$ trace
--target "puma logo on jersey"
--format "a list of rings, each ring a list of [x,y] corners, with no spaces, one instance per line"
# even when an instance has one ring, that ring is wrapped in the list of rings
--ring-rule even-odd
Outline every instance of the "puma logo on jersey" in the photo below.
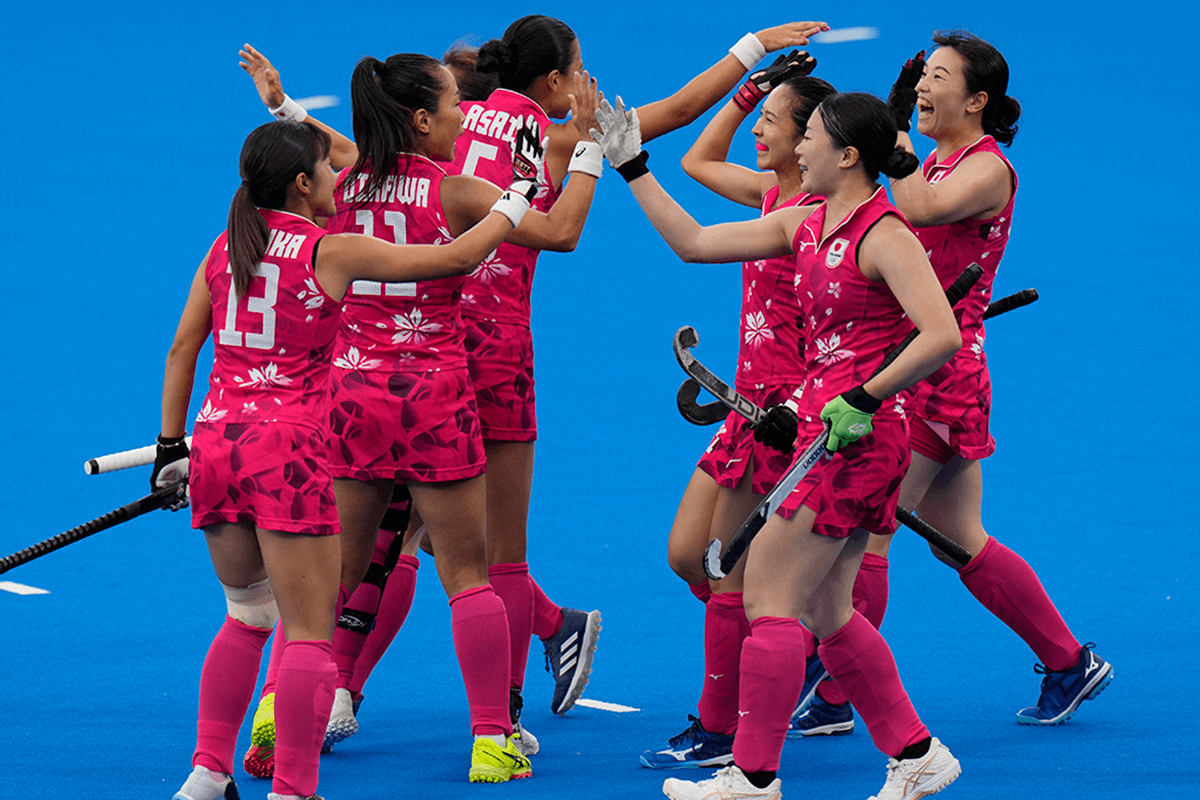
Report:
[[[751,712],[741,711],[739,709],[738,713],[739,717],[741,717],[749,714]]]
[[[723,672],[722,674],[710,674],[709,677],[715,681],[719,679],[724,676]]]

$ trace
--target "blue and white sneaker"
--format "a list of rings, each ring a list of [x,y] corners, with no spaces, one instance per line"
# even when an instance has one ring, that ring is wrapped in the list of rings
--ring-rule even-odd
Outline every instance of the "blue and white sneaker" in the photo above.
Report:
[[[563,622],[558,632],[551,639],[544,640],[546,669],[554,676],[555,686],[551,706],[552,713],[561,715],[570,710],[581,695],[589,679],[598,637],[601,627],[601,616],[599,611],[586,612],[574,609],[563,608]]]
[[[734,764],[732,751],[734,736],[712,733],[704,729],[699,719],[693,715],[688,715],[693,724],[680,734],[669,739],[669,747],[663,750],[655,751],[647,750],[639,758],[641,764],[645,767],[653,769],[673,769],[721,767]]]
[[[1056,725],[1067,721],[1075,712],[1081,702],[1095,698],[1108,686],[1114,675],[1112,665],[1089,649],[1095,646],[1092,641],[1082,646],[1079,663],[1075,667],[1062,671],[1052,671],[1039,664],[1034,666],[1034,671],[1045,676],[1041,685],[1041,693],[1036,707],[1027,707],[1017,713],[1017,723],[1035,725]]]
[[[800,715],[814,696],[819,683],[830,678],[830,674],[823,665],[818,654],[814,653],[806,659],[805,679],[799,701],[793,715],[793,720]]]
[[[821,735],[844,735],[854,732],[854,716],[852,707],[849,702],[837,705],[826,702],[819,694],[814,693],[806,708],[792,719],[786,734],[788,738],[797,738]]]

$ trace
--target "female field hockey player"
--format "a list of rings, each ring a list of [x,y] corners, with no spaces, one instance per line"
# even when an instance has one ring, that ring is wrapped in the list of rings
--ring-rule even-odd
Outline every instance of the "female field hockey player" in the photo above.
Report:
[[[922,724],[901,684],[891,652],[876,628],[852,607],[852,589],[869,532],[892,533],[898,489],[909,459],[907,426],[892,397],[944,364],[962,344],[954,317],[919,242],[876,181],[879,173],[903,177],[917,168],[916,157],[895,147],[897,127],[887,106],[867,94],[828,96],[811,117],[798,148],[802,191],[826,198],[817,206],[783,209],[753,221],[701,227],[658,185],[645,166],[636,114],[605,105],[598,109],[605,155],[627,181],[652,224],[684,261],[723,262],[795,255],[797,292],[803,321],[803,383],[793,399],[797,412],[773,405],[760,432],[767,445],[788,447],[797,439],[785,420],[798,424],[801,442],[811,442],[828,426],[828,450],[760,531],[745,556],[744,603],[751,630],[741,651],[737,731],[733,745],[734,763],[701,783],[667,779],[663,792],[677,800],[719,796],[773,799],[782,796],[777,772],[781,748],[804,680],[805,642],[800,622],[820,638],[822,659],[864,717],[877,747],[889,756],[888,776],[880,798],[917,798],[942,789],[959,775],[959,762]],[[871,375],[903,337],[909,321],[920,333],[879,375]]]
[[[362,235],[328,235],[314,220],[333,214],[335,176],[329,163],[330,137],[312,126],[291,122],[261,126],[249,135],[241,153],[241,182],[230,207],[228,230],[216,240],[197,271],[165,367],[160,442],[150,483],[154,488],[189,478],[193,526],[204,530],[214,567],[227,597],[228,614],[207,655],[201,678],[198,731],[192,771],[175,800],[208,800],[238,797],[231,775],[237,734],[251,699],[263,647],[277,619],[282,619],[288,642],[282,653],[277,684],[277,766],[271,799],[312,797],[317,787],[320,737],[333,696],[334,670],[330,652],[339,576],[339,526],[327,456],[326,396],[331,358],[343,297],[353,280],[406,281],[467,274],[528,211],[528,199],[510,191],[494,205],[488,218],[456,240],[437,246],[395,246]],[[211,330],[214,334],[214,358],[209,392],[196,423],[191,452],[184,442],[185,421],[198,355]]]
[[[742,565],[720,581],[709,582],[702,568],[704,548],[713,537],[727,542],[765,494],[776,485],[793,458],[754,441],[752,425],[732,411],[702,456],[682,498],[668,542],[668,559],[671,567],[706,605],[704,634],[705,676],[697,713],[686,732],[671,738],[666,749],[645,751],[639,760],[646,767],[663,769],[722,766],[732,763],[733,734],[736,730],[741,643],[750,632],[743,603]],[[807,76],[816,64],[806,53],[792,54],[757,72],[715,116],[682,160],[683,169],[706,187],[730,200],[759,209],[763,215],[822,201],[800,189],[802,177],[795,153],[814,108],[836,90],[825,81]],[[791,255],[747,261],[742,266],[743,285],[736,389],[762,408],[785,401],[803,381],[798,302],[794,286],[795,256]],[[759,171],[727,162],[731,142],[740,125],[766,95],[753,128]]]
[[[911,153],[914,148],[907,132],[915,105],[918,131],[934,140],[937,147],[924,162],[922,173],[890,182],[895,202],[915,228],[944,287],[969,264],[977,261],[984,269],[983,276],[959,308],[964,345],[949,362],[926,381],[912,387],[905,404],[910,418],[912,461],[901,488],[901,505],[914,511],[973,555],[967,566],[957,564],[933,547],[934,554],[957,569],[962,583],[990,611],[1026,642],[1042,663],[1034,669],[1044,675],[1039,702],[1016,713],[1019,724],[1052,725],[1067,721],[1083,700],[1095,698],[1113,678],[1112,666],[1073,636],[1030,565],[987,533],[981,524],[982,462],[996,447],[989,430],[991,387],[984,346],[985,334],[982,318],[1009,237],[1018,176],[999,148],[1013,142],[1020,104],[1007,95],[1009,68],[995,47],[971,34],[958,31],[934,34],[936,49],[925,63],[920,53],[902,72],[890,98],[900,128],[899,145]],[[821,697],[828,683],[821,683],[810,714],[830,723],[853,724],[850,706]],[[886,559],[891,537],[872,537],[867,549]]]
[[[530,775],[529,761],[514,748],[509,710],[509,675],[508,636],[505,608],[488,581],[484,530],[484,455],[474,395],[470,385],[460,312],[465,292],[462,279],[414,284],[354,286],[346,299],[332,378],[331,423],[334,434],[332,465],[344,533],[349,540],[343,551],[343,584],[351,592],[365,573],[396,481],[406,482],[437,554],[437,569],[452,606],[454,637],[466,686],[475,738],[470,780],[492,782]],[[433,58],[402,53],[383,62],[367,57],[356,67],[351,83],[358,160],[340,178],[338,213],[329,222],[330,231],[353,230],[412,241],[447,241],[474,224],[502,190],[476,177],[449,175],[441,165],[452,162],[463,119],[453,75]],[[570,169],[578,173],[549,214],[535,213],[511,234],[513,241],[538,248],[571,249],[578,240],[599,172],[599,155],[573,160]],[[531,180],[543,169],[536,129],[517,118],[505,147],[521,149],[509,162]],[[595,92],[587,77],[574,75],[577,126],[587,131]]]

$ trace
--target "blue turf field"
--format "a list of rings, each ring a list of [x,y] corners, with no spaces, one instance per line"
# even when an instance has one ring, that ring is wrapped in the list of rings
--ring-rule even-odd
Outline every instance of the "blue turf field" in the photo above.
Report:
[[[1038,683],[1028,648],[977,604],[911,533],[901,533],[892,551],[891,602],[883,628],[918,711],[963,762],[963,776],[944,797],[1172,798],[1200,787],[1196,632],[1200,584],[1189,561],[1198,437],[1190,420],[1196,386],[1196,272],[1184,239],[1198,210],[1185,171],[1193,164],[1195,74],[1172,3],[1131,11],[1108,1],[1077,15],[1052,4],[1008,3],[977,10],[942,0],[904,7],[874,2],[793,12],[841,26],[878,25],[878,41],[813,47],[821,75],[843,89],[886,93],[900,65],[938,28],[964,26],[993,41],[1007,56],[1026,116],[1010,155],[1022,180],[1012,240],[995,289],[1001,294],[1036,285],[1043,300],[989,326],[999,452],[986,465],[985,525],[1033,565],[1076,634],[1115,664],[1115,683],[1061,729],[1016,726],[1012,713],[1036,700]],[[86,478],[83,459],[149,442],[157,432],[163,359],[196,264],[224,224],[242,138],[267,118],[235,55],[246,40],[274,60],[292,97],[335,93],[344,103],[319,116],[349,132],[348,75],[358,57],[416,50],[437,55],[463,35],[477,45],[526,12],[562,15],[579,33],[586,65],[606,89],[637,105],[660,97],[718,58],[743,32],[786,21],[792,11],[713,2],[536,8],[468,3],[452,14],[406,14],[396,3],[357,12],[304,1],[274,8],[219,1],[196,6],[52,8],[43,4],[9,12],[1,38],[7,75],[3,133],[12,164],[4,193],[15,202],[4,253],[11,340],[0,356],[0,416],[6,423],[0,470],[1,556],[146,494],[147,470]],[[699,691],[701,608],[666,567],[665,538],[679,495],[710,432],[683,423],[672,402],[681,377],[667,344],[678,325],[695,324],[704,339],[696,354],[731,378],[736,344],[738,267],[681,265],[653,232],[620,180],[608,172],[577,253],[542,257],[535,304],[541,432],[530,532],[532,571],[554,600],[605,613],[595,673],[585,697],[642,709],[624,714],[579,707],[564,719],[548,713],[551,682],[531,657],[524,720],[543,743],[532,780],[494,788],[467,784],[467,711],[449,637],[447,603],[426,559],[411,619],[368,686],[361,733],[322,761],[322,794],[330,800],[395,797],[658,797],[662,776],[637,767],[636,755],[682,729]],[[11,797],[168,798],[189,772],[200,662],[224,609],[201,539],[181,515],[152,514],[0,576],[50,592],[28,597],[1,591],[0,786]],[[865,798],[881,787],[885,766],[862,726],[850,737],[787,743],[781,775],[789,798]],[[677,168],[700,123],[651,145],[657,177],[703,222],[745,218],[746,211],[706,194]],[[238,773],[243,797],[263,797],[269,786]],[[748,132],[735,143],[737,158],[753,163]]]

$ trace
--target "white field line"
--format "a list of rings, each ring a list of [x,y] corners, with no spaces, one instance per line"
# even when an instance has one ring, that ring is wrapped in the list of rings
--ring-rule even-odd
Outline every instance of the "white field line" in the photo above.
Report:
[[[50,592],[46,590],[17,583],[8,581],[0,581],[0,590],[6,591],[20,595],[26,595],[49,594]]]
[[[581,698],[576,701],[575,705],[618,713],[636,712],[642,710],[634,707],[583,698]]]

